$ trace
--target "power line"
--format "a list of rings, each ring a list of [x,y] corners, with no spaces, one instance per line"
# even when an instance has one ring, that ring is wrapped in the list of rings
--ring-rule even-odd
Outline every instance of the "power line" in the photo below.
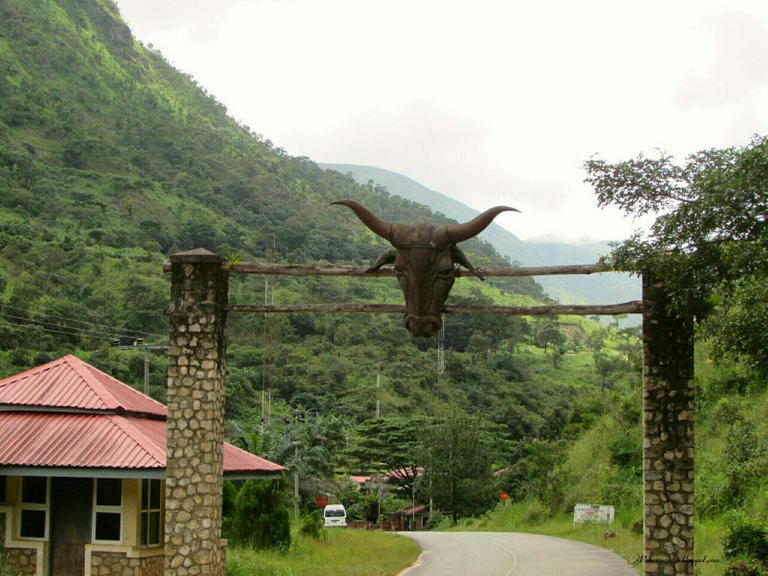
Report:
[[[115,333],[93,332],[67,326],[54,328],[48,327],[44,324],[36,323],[26,318],[21,319],[31,323],[31,326],[44,332],[59,334],[82,338],[88,338],[100,340],[104,340],[105,336],[111,338],[116,337]],[[3,326],[16,329],[25,327],[24,323],[15,323],[9,322],[0,318],[0,326]],[[123,335],[118,334],[117,336],[129,340],[135,339],[135,336]],[[64,330],[58,328],[70,328],[70,330]],[[56,326],[49,323],[48,326]]]
[[[111,325],[77,319],[50,313],[42,312],[40,316],[58,319],[73,323],[87,325],[99,328],[105,328],[110,331],[110,335],[118,331]],[[164,338],[165,335],[154,333],[144,332],[128,329],[121,329],[120,332],[125,337],[130,337],[131,333],[141,336],[154,336]],[[29,313],[28,309],[13,306],[0,301],[0,311],[8,309],[20,312]],[[37,320],[26,316],[16,316],[5,312],[4,316],[35,322],[42,322],[53,325],[55,323]],[[75,327],[69,326],[69,328],[76,329]]]

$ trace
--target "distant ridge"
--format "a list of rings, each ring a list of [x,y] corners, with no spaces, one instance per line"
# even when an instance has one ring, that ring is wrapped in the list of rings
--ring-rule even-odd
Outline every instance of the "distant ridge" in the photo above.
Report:
[[[537,266],[593,263],[611,250],[607,243],[597,243],[580,245],[552,242],[526,242],[497,224],[493,223],[479,236],[493,245],[500,254],[523,266]],[[552,298],[564,304],[586,304],[615,303],[639,299],[641,290],[639,278],[625,274],[611,273],[568,277],[563,276],[537,277],[537,281]],[[384,187],[392,194],[427,206],[433,210],[458,221],[466,221],[477,215],[477,211],[439,192],[432,190],[401,174],[380,168],[350,164],[327,164],[319,164],[322,168],[350,175],[360,184],[373,183]]]

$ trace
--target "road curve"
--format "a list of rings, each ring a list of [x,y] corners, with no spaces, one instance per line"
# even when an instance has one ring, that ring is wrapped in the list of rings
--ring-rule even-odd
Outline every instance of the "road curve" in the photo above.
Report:
[[[400,532],[404,536],[412,538],[422,547],[422,553],[415,564],[402,572],[398,576],[562,576],[637,576],[637,571],[619,556],[607,550],[587,544],[555,537],[522,533],[502,532]]]

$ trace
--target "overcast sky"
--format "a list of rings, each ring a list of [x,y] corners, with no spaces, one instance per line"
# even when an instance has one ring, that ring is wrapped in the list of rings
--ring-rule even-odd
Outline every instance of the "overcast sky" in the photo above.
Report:
[[[517,207],[523,214],[503,213],[496,221],[523,239],[551,236],[570,241],[625,239],[638,224],[613,209],[598,209],[592,189],[584,183],[583,162],[594,155],[616,162],[661,148],[682,161],[689,153],[708,148],[746,145],[753,134],[765,134],[768,121],[768,0],[535,0],[117,0],[121,12],[139,40],[160,50],[173,65],[191,75],[229,109],[230,115],[290,154],[321,162],[363,164],[396,171],[479,210],[500,204]]]

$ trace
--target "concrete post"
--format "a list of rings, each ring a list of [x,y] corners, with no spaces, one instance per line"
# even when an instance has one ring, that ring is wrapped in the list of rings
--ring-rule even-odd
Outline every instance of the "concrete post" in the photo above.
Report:
[[[221,540],[224,390],[226,310],[228,288],[227,273],[222,270],[222,258],[205,250],[200,249],[170,256],[172,274],[167,392],[167,440],[165,538],[165,576],[208,575],[223,576],[225,572],[225,554]]]
[[[644,349],[643,398],[644,420],[644,575],[693,575],[694,531],[694,485],[693,322],[691,316],[675,317],[668,312],[668,297],[661,281],[647,274],[643,278],[643,345]]]

